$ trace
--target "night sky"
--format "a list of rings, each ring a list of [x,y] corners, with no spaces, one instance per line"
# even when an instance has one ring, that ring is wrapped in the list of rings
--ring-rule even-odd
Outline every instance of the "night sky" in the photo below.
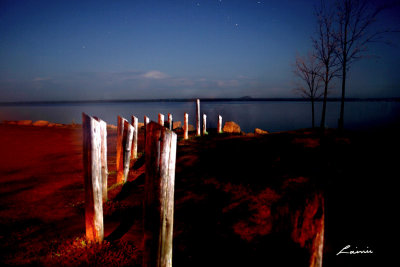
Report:
[[[293,71],[296,54],[305,54],[312,48],[311,37],[316,30],[314,7],[319,1],[289,0],[253,1],[249,0],[169,1],[46,1],[0,0],[0,101],[98,100],[121,99],[225,97],[297,97],[293,92],[296,80]],[[400,97],[400,34],[386,36],[394,45],[390,46],[380,43],[371,45],[369,57],[355,63],[349,74],[347,97]],[[400,7],[384,12],[376,25],[380,27],[400,27]],[[340,96],[340,81],[336,80],[331,96]]]

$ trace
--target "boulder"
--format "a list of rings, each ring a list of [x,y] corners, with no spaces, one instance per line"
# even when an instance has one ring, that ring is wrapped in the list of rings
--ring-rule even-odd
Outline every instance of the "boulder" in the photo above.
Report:
[[[32,120],[19,120],[21,121],[17,121],[17,125],[32,125]]]
[[[258,135],[256,134],[260,135],[269,134],[269,132],[258,128],[255,128],[254,133],[254,134]]]
[[[239,125],[232,121],[228,121],[226,122],[225,123],[223,128],[223,132],[228,133],[241,133],[241,130]]]
[[[49,124],[49,122],[47,121],[41,120],[39,120],[35,122],[31,125],[36,126],[48,126]]]
[[[181,128],[182,126],[182,125],[181,121],[175,121],[177,122],[173,122],[173,129]]]

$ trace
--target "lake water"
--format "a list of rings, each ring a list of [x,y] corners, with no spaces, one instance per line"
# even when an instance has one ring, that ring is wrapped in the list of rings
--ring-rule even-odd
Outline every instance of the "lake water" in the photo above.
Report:
[[[195,125],[195,102],[106,102],[108,103],[50,104],[0,105],[0,121],[7,120],[45,120],[60,123],[81,123],[81,116],[82,112],[101,118],[109,124],[117,125],[117,116],[121,115],[130,121],[130,116],[135,115],[141,123],[145,115],[157,122],[158,113],[166,114],[171,113],[174,121],[183,121],[184,112],[189,113],[189,123]],[[294,101],[242,101],[210,102],[202,101],[201,106],[201,113],[207,113],[207,128],[216,128],[219,114],[223,117],[223,121],[236,121],[244,132],[253,132],[255,127],[273,132],[311,127],[311,106],[310,102]],[[400,127],[400,102],[390,101],[362,101],[360,102],[347,102],[345,108],[345,128],[355,130],[362,130],[392,127]],[[326,126],[336,128],[339,115],[340,102],[328,102],[327,109]],[[316,125],[319,125],[321,113],[322,103],[318,102],[316,106]]]

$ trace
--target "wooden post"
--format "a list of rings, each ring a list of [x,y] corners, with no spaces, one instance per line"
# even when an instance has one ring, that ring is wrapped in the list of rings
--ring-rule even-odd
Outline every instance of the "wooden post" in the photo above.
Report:
[[[162,126],[164,127],[164,115],[160,113],[158,115],[158,123]]]
[[[108,198],[107,196],[108,194],[107,186],[108,178],[107,154],[107,123],[102,120],[96,117],[93,117],[99,122],[100,126],[101,144],[101,168],[102,188],[102,196],[103,202],[106,202]]]
[[[150,122],[150,119],[146,116],[144,116],[144,144],[146,144],[147,127],[147,126]]]
[[[203,126],[202,133],[203,135],[207,135],[206,125],[207,115],[205,114],[203,114]]]
[[[188,113],[185,113],[184,116],[184,139],[187,140],[188,138]]]
[[[89,241],[98,242],[102,242],[104,238],[103,211],[102,200],[102,181],[101,177],[102,173],[101,168],[101,136],[100,123],[95,119],[83,113],[82,116],[83,142],[83,160],[84,174],[85,196],[85,215],[86,237]]]
[[[144,213],[144,238],[143,267],[172,267],[172,252],[173,230],[174,197],[175,169],[177,138],[175,133],[153,122],[148,125],[148,133],[145,152],[146,177],[145,182]]]
[[[126,121],[125,119],[119,116],[118,115],[117,132],[117,140],[116,159],[116,168],[118,172],[118,170],[122,163],[123,157],[123,138],[125,121]]]
[[[128,177],[130,164],[131,151],[132,145],[133,136],[135,132],[135,128],[127,122],[126,121],[126,125],[123,127],[126,128],[126,134],[124,146],[125,147],[124,156],[123,172],[124,174],[124,182],[126,182]]]
[[[218,117],[218,126],[217,131],[218,133],[222,133],[222,117],[220,114]]]
[[[134,126],[134,131],[132,143],[131,156],[132,159],[136,159],[137,158],[138,144],[138,130],[139,132],[138,125],[138,118],[134,116],[131,116],[132,124],[133,128]]]
[[[120,139],[119,137],[117,141],[119,144],[119,152],[118,149],[118,145],[117,148],[117,157],[119,154],[119,161],[117,167],[117,183],[125,183],[127,180],[127,178],[129,170],[130,156],[133,136],[134,130],[133,126],[129,124],[127,120],[122,118],[121,120],[123,123],[122,125],[123,131]]]
[[[168,126],[169,130],[173,131],[171,130],[173,130],[172,127],[173,127],[172,114],[168,113]]]
[[[196,135],[199,136],[200,136],[200,101],[198,98],[196,101]]]

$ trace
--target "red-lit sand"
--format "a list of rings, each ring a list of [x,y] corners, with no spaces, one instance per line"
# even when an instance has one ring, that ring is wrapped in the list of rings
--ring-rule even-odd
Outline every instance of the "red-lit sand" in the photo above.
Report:
[[[179,142],[177,153],[173,266],[268,266],[308,266],[315,236],[321,226],[325,198],[325,245],[324,266],[334,266],[343,261],[334,255],[344,242],[367,242],[370,247],[379,245],[376,229],[365,235],[369,228],[378,226],[376,216],[369,216],[368,212],[375,214],[379,207],[367,196],[378,187],[372,180],[376,175],[384,175],[383,168],[392,165],[385,155],[376,156],[382,144],[363,149],[366,140],[347,136],[338,137],[334,132],[329,132],[322,141],[315,131],[297,131],[259,136],[229,135],[211,135]],[[88,265],[141,266],[143,184],[145,179],[143,158],[133,161],[128,181],[124,186],[116,186],[115,160],[116,140],[116,129],[108,129],[109,201],[104,205],[105,231],[106,241],[101,245],[87,244],[84,237],[84,198],[82,170],[82,135],[80,127],[43,127],[8,125],[0,125],[0,263],[10,265]],[[376,253],[364,261],[370,263],[377,259]],[[139,134],[139,154],[143,151],[141,134]],[[356,205],[356,210],[347,205]]]

